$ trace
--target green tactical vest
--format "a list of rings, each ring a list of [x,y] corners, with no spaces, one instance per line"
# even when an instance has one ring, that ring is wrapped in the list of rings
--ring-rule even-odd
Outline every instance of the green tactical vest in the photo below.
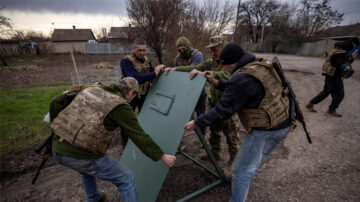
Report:
[[[130,54],[124,57],[128,59],[133,63],[135,69],[136,69],[138,73],[143,74],[148,74],[150,71],[150,66],[148,58],[145,56],[144,60],[145,59],[144,63],[141,63],[141,61],[137,59],[134,55],[135,54]],[[150,81],[148,81],[141,84],[139,84],[139,95],[145,95],[148,90],[150,86]]]
[[[187,59],[183,59],[185,58],[180,57],[180,52],[176,57],[176,61],[177,59],[178,66],[189,66],[192,62],[194,55],[198,52],[200,51],[196,49],[192,51],[190,57]]]
[[[324,73],[330,76],[334,76],[336,69],[336,68],[332,66],[330,61],[332,56],[336,54],[346,53],[346,51],[345,50],[337,49],[333,49],[330,53],[326,59],[324,64],[323,65],[322,69]]]
[[[79,92],[72,102],[67,107],[61,111],[55,119],[51,122],[50,127],[56,135],[60,136],[60,140],[65,140],[75,146],[91,152],[97,153],[98,152],[105,153],[108,148],[113,137],[114,133],[106,130],[103,124],[105,117],[117,106],[121,104],[127,104],[125,99],[117,95],[112,94],[98,87],[90,87]]]
[[[272,65],[268,63],[262,62],[255,62],[247,65],[247,68],[241,68],[235,72],[234,72],[232,76],[239,74],[246,74],[252,76],[256,78],[260,81],[263,86],[265,91],[265,95],[260,104],[257,108],[243,108],[238,112],[240,120],[250,134],[253,128],[260,128],[269,129],[274,127],[280,124],[286,120],[289,116],[289,100],[287,96],[282,96],[283,87],[280,80],[277,75]]]

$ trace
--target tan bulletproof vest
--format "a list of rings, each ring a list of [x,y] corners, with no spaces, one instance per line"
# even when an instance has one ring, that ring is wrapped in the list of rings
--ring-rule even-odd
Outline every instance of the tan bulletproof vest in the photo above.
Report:
[[[79,92],[71,103],[59,113],[57,117],[51,122],[50,126],[54,133],[64,140],[65,140],[75,146],[91,152],[98,153],[98,152],[105,153],[108,148],[114,134],[113,132],[106,130],[103,124],[106,116],[117,106],[121,104],[127,104],[125,99],[117,95],[112,94],[98,87],[90,87]]]
[[[265,95],[258,107],[259,108],[243,108],[238,112],[240,120],[250,134],[253,128],[260,128],[269,129],[274,127],[280,124],[286,120],[289,116],[289,100],[287,96],[282,96],[283,87],[280,80],[275,71],[272,65],[264,62],[260,63],[255,62],[247,65],[247,68],[241,68],[234,73],[233,72],[233,76],[239,74],[246,74],[254,77],[258,79],[261,83],[265,91]]]
[[[133,63],[135,69],[136,69],[138,73],[143,74],[148,74],[150,71],[150,64],[148,58],[145,56],[144,60],[145,59],[144,63],[141,63],[141,61],[137,59],[134,55],[135,54],[130,54],[124,57],[128,59]],[[139,94],[142,95],[146,94],[146,93],[150,86],[150,81],[148,81],[141,84],[139,84]]]
[[[332,56],[335,54],[347,53],[346,52],[345,50],[337,49],[333,49],[330,53],[326,59],[324,64],[323,65],[322,69],[324,73],[330,76],[334,76],[336,69],[336,68],[332,66],[330,61]]]
[[[196,49],[194,49],[191,53],[190,57],[187,59],[183,59],[185,58],[180,57],[180,52],[176,57],[176,61],[177,59],[178,66],[187,66],[191,65],[194,55],[198,52],[200,51]]]

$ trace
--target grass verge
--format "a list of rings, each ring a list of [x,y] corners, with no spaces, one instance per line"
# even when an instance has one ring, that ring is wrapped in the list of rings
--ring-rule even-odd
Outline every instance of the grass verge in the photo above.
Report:
[[[26,148],[32,147],[41,141],[50,134],[50,130],[48,124],[43,121],[44,115],[48,112],[51,99],[58,94],[69,88],[69,86],[63,85],[57,85],[55,86],[42,86],[22,88],[6,90],[0,90],[0,157],[6,157],[11,153],[20,151]]]

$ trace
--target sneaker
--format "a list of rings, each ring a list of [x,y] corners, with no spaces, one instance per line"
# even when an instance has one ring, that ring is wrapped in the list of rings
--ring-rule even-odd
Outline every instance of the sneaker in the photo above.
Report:
[[[316,112],[318,111],[314,109],[314,104],[307,103],[309,104],[305,105],[305,106],[308,110],[308,111],[312,112]]]
[[[332,110],[328,109],[327,113],[332,116],[337,117],[342,117],[342,115],[337,113],[336,110]]]

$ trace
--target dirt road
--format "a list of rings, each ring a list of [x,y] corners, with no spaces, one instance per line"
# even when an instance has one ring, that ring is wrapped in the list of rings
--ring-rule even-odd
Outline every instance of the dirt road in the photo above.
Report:
[[[259,170],[252,182],[247,201],[360,201],[360,105],[360,93],[358,89],[360,85],[360,60],[354,62],[355,74],[352,78],[344,80],[345,88],[345,98],[337,111],[344,116],[340,119],[329,116],[325,113],[330,103],[330,97],[316,106],[317,113],[306,112],[304,105],[321,90],[324,84],[324,78],[321,74],[321,68],[324,58],[300,57],[296,56],[280,55],[279,58],[287,76],[293,87],[303,111],[314,144],[308,144],[304,133],[300,125],[275,151]],[[30,151],[25,151],[23,154],[1,163],[0,201],[85,201],[85,193],[82,187],[80,176],[75,172],[51,162],[45,168],[34,186],[30,184],[36,166],[41,160]],[[216,180],[202,169],[180,155],[176,155],[178,159],[174,167],[170,170],[158,197],[157,201],[174,201]],[[191,201],[228,201],[231,194],[231,188],[229,183],[225,183],[197,197]],[[194,134],[188,132],[184,136],[181,144],[186,146],[185,151],[199,159],[200,142]],[[99,189],[105,192],[109,201],[120,201],[120,196],[112,184],[98,181]],[[114,146],[108,153],[118,159],[120,148]],[[225,164],[228,158],[224,138],[222,150],[226,158],[220,162],[221,165]],[[273,55],[263,55],[257,54],[257,56],[271,59]],[[205,164],[210,165],[208,161],[200,160]],[[32,70],[28,70],[26,75],[30,75]]]

